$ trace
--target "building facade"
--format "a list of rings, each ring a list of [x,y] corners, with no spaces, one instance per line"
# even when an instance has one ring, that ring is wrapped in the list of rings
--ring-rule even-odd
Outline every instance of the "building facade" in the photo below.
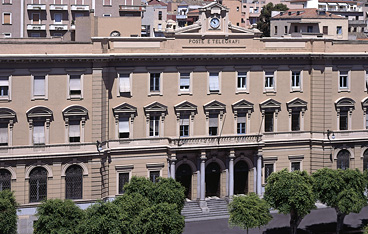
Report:
[[[20,206],[19,225],[26,225],[39,202],[46,198],[72,199],[80,204],[111,198],[123,193],[123,186],[133,176],[145,176],[154,181],[158,177],[173,177],[186,187],[186,195],[189,199],[201,201],[202,208],[206,197],[230,197],[235,194],[262,193],[267,177],[273,172],[286,168],[290,170],[305,170],[310,173],[323,167],[364,169],[368,167],[368,132],[367,97],[368,69],[366,65],[368,45],[365,41],[359,42],[298,38],[283,39],[259,37],[260,31],[245,29],[229,24],[228,10],[216,2],[200,9],[200,21],[182,29],[178,29],[162,38],[93,37],[90,42],[57,42],[13,39],[0,41],[0,189],[12,189]]]

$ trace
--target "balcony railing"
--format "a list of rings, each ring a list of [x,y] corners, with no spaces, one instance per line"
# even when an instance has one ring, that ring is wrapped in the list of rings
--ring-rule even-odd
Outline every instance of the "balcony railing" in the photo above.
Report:
[[[187,15],[176,15],[176,19],[178,20],[182,20],[187,19]]]
[[[261,135],[238,135],[236,136],[220,136],[222,137],[217,136],[201,137],[189,138],[185,137],[181,138],[171,139],[171,144],[169,145],[176,146],[205,146],[224,145],[228,145],[252,143],[251,144],[257,143],[262,140]]]
[[[27,10],[46,10],[46,4],[27,4]]]
[[[71,11],[89,11],[90,7],[89,5],[71,5]]]
[[[366,26],[367,25],[367,21],[365,20],[349,20],[348,23],[350,26],[360,26],[358,25],[364,26],[362,25]]]
[[[68,9],[68,5],[62,4],[64,5],[58,4],[51,4],[50,6],[50,10],[54,10],[67,11]]]
[[[122,11],[145,11],[145,6],[141,6],[127,5],[119,5],[119,10]]]
[[[44,24],[28,24],[27,26],[27,30],[39,30],[37,31],[42,30],[46,30],[46,25]]]
[[[57,30],[55,31],[60,30],[68,30],[68,25],[64,24],[50,24],[49,26],[49,30]]]

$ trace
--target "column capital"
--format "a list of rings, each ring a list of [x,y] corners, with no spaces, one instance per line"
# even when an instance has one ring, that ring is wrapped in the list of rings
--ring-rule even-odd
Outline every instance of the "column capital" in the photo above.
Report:
[[[201,154],[200,159],[203,161],[207,159],[206,154],[206,152],[205,151],[201,151]]]

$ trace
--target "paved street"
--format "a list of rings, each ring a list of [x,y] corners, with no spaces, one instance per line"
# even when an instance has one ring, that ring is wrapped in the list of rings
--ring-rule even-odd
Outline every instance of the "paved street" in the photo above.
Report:
[[[314,210],[304,218],[299,227],[298,233],[305,234],[319,234],[326,233],[330,234],[334,233],[336,222],[336,213],[334,209],[328,208],[320,209]],[[228,223],[228,219],[219,219],[217,220],[211,220],[195,222],[187,222],[184,230],[184,234],[200,234],[204,233],[215,234],[243,234],[247,232],[236,227],[232,228],[229,228]],[[270,234],[289,233],[289,215],[273,214],[273,219],[266,227],[259,229],[253,229],[249,231],[249,234],[260,234],[258,233]],[[345,233],[363,233],[360,231],[362,226],[368,224],[368,205],[358,214],[351,214],[345,218],[344,223],[345,224],[344,229]]]

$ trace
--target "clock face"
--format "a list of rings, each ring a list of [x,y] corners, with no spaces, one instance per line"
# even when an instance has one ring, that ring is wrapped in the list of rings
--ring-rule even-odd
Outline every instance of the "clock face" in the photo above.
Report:
[[[111,32],[110,36],[113,37],[119,37],[120,36],[120,32],[116,31],[112,31],[114,32]]]
[[[218,18],[212,18],[210,21],[210,26],[215,29],[219,27],[220,26],[220,22]]]

